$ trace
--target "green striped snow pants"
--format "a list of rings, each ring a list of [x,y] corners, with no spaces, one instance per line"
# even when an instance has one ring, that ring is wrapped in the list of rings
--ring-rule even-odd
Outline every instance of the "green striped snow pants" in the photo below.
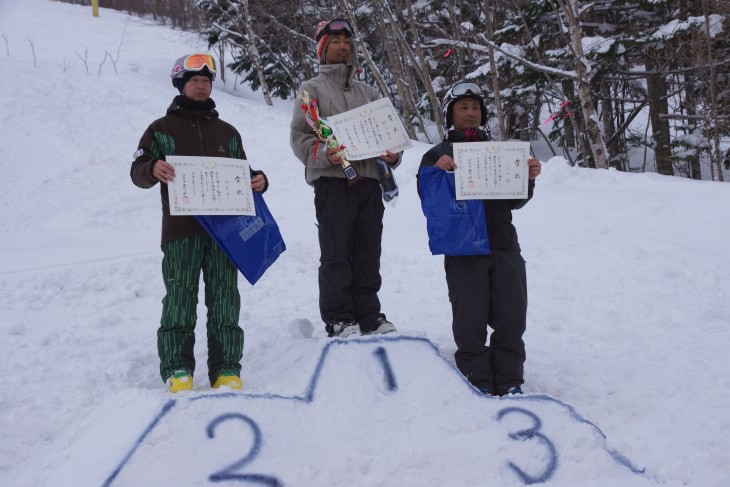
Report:
[[[180,238],[162,245],[163,256],[162,272],[167,294],[163,300],[162,318],[157,334],[158,353],[160,358],[160,371],[163,382],[177,369],[187,369],[193,374],[195,367],[194,344],[200,274],[202,270],[205,287],[205,302],[207,309],[207,334],[209,379],[212,384],[221,373],[240,375],[244,338],[243,331],[239,325],[240,297],[237,285],[237,269],[210,236],[194,236]]]

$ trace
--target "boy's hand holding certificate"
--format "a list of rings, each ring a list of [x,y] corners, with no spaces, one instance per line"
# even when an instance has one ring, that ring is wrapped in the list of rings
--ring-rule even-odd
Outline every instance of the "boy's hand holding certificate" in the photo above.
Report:
[[[345,147],[346,155],[349,160],[361,160],[380,156],[388,150],[395,152],[400,152],[413,146],[403,125],[389,98],[386,97],[349,111],[328,117],[328,121],[331,125],[339,143]]]
[[[457,143],[453,145],[454,152],[456,193],[456,200],[475,199],[524,199],[528,197],[528,160],[530,156],[530,143],[526,142],[506,141],[508,142],[479,142]]]
[[[256,215],[250,179],[250,169],[246,160],[229,158],[181,156],[167,156],[166,161],[175,167],[175,180],[168,183],[170,215]]]

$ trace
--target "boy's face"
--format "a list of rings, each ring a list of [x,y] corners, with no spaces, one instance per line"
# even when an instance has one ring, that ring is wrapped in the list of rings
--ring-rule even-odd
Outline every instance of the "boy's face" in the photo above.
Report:
[[[474,129],[479,128],[481,120],[481,108],[478,100],[471,98],[463,98],[456,101],[453,106],[452,117],[452,124],[455,130],[459,130]]]
[[[204,75],[194,75],[185,84],[183,88],[183,95],[189,99],[198,102],[204,102],[209,98],[212,90],[212,84],[210,78]]]
[[[325,57],[326,61],[326,64],[336,64],[347,63],[350,59],[353,53],[352,46],[349,38],[346,34],[342,33],[336,35],[332,35],[327,46]]]

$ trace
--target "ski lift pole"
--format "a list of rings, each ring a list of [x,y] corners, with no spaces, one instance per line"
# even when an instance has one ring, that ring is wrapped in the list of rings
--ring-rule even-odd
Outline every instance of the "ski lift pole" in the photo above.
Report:
[[[305,119],[320,140],[324,142],[327,149],[337,149],[336,155],[340,156],[342,163],[342,169],[350,186],[362,181],[363,177],[358,174],[354,166],[346,159],[344,148],[339,143],[334,136],[333,130],[326,120],[320,117],[316,99],[311,99],[307,91],[304,91],[298,96],[302,102],[301,108],[305,113]]]
[[[93,17],[99,17],[99,0],[92,0],[92,13]]]

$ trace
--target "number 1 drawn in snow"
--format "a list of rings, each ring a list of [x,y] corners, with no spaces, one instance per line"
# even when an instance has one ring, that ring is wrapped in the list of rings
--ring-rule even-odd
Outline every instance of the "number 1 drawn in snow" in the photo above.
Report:
[[[391,365],[387,355],[387,351],[382,347],[378,347],[373,353],[380,362],[384,370],[385,378],[384,376],[385,384],[386,388],[388,392],[393,392],[397,390],[397,385],[394,372]]]

